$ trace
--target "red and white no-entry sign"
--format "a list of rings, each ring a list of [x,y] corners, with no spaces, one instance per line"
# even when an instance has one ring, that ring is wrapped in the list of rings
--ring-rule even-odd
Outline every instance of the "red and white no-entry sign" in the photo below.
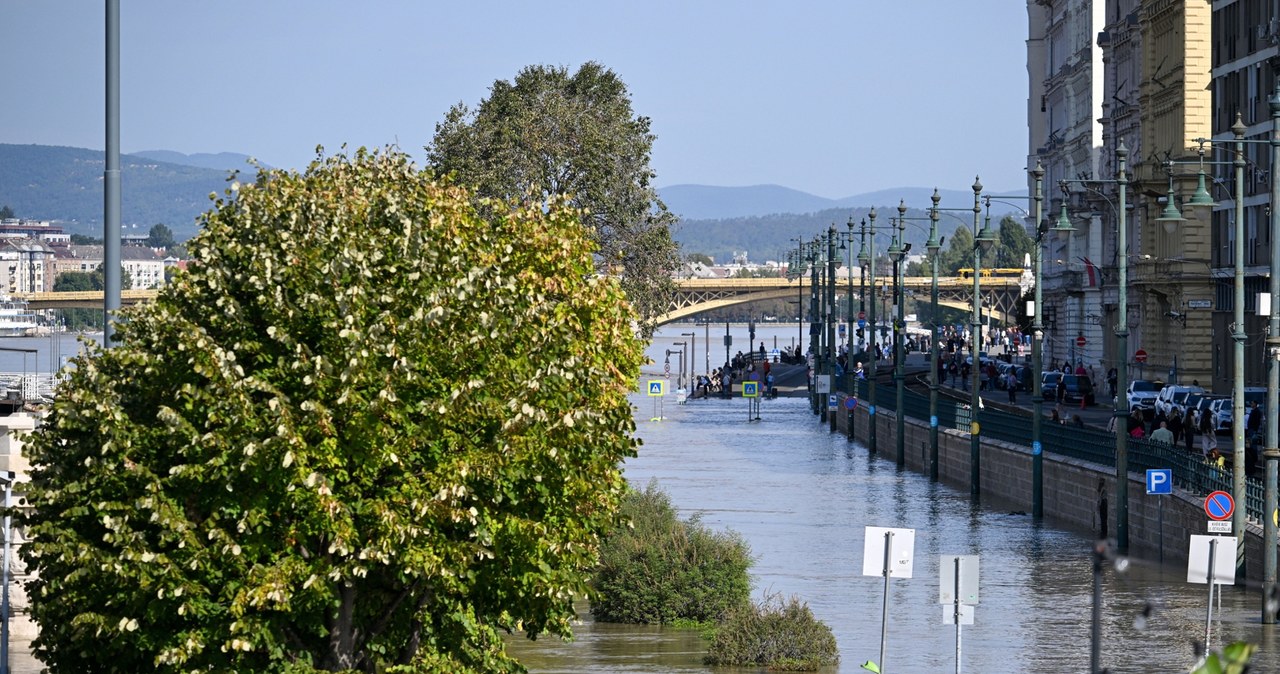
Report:
[[[1139,363],[1146,363],[1148,355],[1146,351],[1142,349],[1138,349],[1134,355],[1134,360]]]
[[[1075,340],[1077,347],[1084,347],[1087,343],[1086,339],[1083,335],[1079,335]]]

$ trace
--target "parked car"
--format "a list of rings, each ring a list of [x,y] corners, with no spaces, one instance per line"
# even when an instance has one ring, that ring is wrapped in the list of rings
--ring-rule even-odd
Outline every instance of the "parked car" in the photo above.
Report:
[[[1198,386],[1184,385],[1168,385],[1161,389],[1155,401],[1154,406],[1156,413],[1168,416],[1172,411],[1175,405],[1180,402],[1185,400],[1190,393],[1202,393],[1204,389]]]
[[[1064,400],[1068,402],[1079,402],[1083,399],[1086,405],[1095,404],[1093,388],[1091,380],[1086,376],[1082,376],[1071,374],[1063,374],[1059,384],[1065,389],[1064,396]]]
[[[1043,398],[1048,401],[1056,400],[1056,394],[1057,388],[1063,376],[1062,372],[1042,372],[1042,381],[1041,385]]]
[[[1232,431],[1233,421],[1233,400],[1229,397],[1224,397],[1212,401],[1209,407],[1209,411],[1215,431],[1219,433]]]
[[[1163,387],[1163,382],[1143,380],[1133,380],[1129,384],[1126,394],[1127,405],[1131,412],[1139,410],[1148,415],[1154,414],[1156,398]]]
[[[1194,411],[1202,397],[1213,395],[1206,392],[1192,392],[1180,401],[1175,399],[1172,404],[1173,408],[1177,409],[1179,413],[1183,416],[1184,420],[1188,420],[1188,415]]]
[[[1203,414],[1212,414],[1211,406],[1215,401],[1224,400],[1230,400],[1229,396],[1205,393],[1201,395],[1194,408],[1190,408],[1191,421],[1199,427],[1199,420]]]

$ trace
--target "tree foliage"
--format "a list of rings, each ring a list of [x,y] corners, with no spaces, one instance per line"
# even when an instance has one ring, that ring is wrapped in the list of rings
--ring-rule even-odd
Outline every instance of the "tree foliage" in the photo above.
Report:
[[[163,248],[167,249],[175,245],[176,242],[172,230],[161,222],[151,227],[147,241],[148,246],[154,248]]]
[[[939,253],[939,274],[943,276],[956,276],[961,268],[974,268],[974,237],[970,229],[962,225],[956,228],[950,239],[950,243]]]
[[[1034,255],[1035,245],[1034,239],[1028,235],[1025,226],[1012,216],[1006,216],[1001,220],[998,239],[995,250],[996,257],[994,266],[1001,268],[1017,268],[1024,267],[1029,255]]]
[[[4,206],[0,206],[0,220],[11,219],[16,218],[16,214],[11,207],[7,205],[2,205]]]
[[[597,269],[619,275],[628,297],[642,317],[650,318],[666,310],[673,292],[670,276],[680,261],[669,230],[675,219],[657,197],[649,162],[653,141],[649,118],[634,115],[626,86],[611,70],[590,61],[571,74],[563,67],[531,66],[521,71],[512,82],[497,80],[488,97],[473,111],[460,104],[451,109],[436,129],[432,145],[427,148],[429,164],[442,173],[453,173],[481,194],[506,201],[541,200],[550,195],[567,195],[574,206],[580,208],[598,246]]]
[[[106,278],[101,264],[93,272],[66,271],[58,275],[54,281],[53,290],[57,292],[86,291],[104,291]],[[55,309],[62,325],[73,331],[102,329],[104,315],[101,309],[81,308]],[[133,286],[131,276],[122,266],[121,271],[121,289],[129,289]]]
[[[30,535],[23,553],[35,577],[28,583],[32,615],[42,625],[36,652],[55,672],[243,672],[496,672],[520,670],[503,652],[499,631],[569,634],[572,602],[597,560],[599,535],[614,525],[625,486],[618,466],[635,451],[629,393],[643,356],[630,309],[616,281],[593,273],[593,248],[576,212],[556,198],[478,216],[470,191],[434,182],[401,154],[360,152],[315,161],[303,174],[272,171],[215,203],[192,247],[197,264],[118,324],[119,347],[79,358],[45,422],[31,437]]]

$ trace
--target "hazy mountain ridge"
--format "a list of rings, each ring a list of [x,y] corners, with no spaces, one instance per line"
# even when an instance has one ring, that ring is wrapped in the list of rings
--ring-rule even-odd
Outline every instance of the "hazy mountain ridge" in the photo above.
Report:
[[[103,217],[103,174],[105,170],[105,152],[89,149],[55,146],[0,144],[0,205],[9,205],[20,218],[64,220],[69,232],[101,237]],[[188,238],[198,230],[197,217],[211,207],[210,194],[223,192],[227,187],[229,172],[225,170],[182,165],[134,155],[121,155],[122,224],[130,231],[135,228],[145,234],[153,224],[162,223],[170,227],[179,241]]]
[[[720,187],[700,185],[677,185],[659,189],[660,196],[673,212],[683,216],[674,233],[687,252],[701,252],[725,261],[733,251],[748,251],[753,260],[785,258],[785,251],[794,247],[793,238],[812,238],[834,223],[842,233],[849,218],[861,219],[873,204],[879,209],[878,228],[887,228],[889,217],[896,217],[899,198],[912,207],[908,218],[924,218],[932,188],[897,188],[832,200],[782,186]],[[104,152],[89,149],[58,146],[0,144],[0,205],[9,205],[20,218],[64,220],[68,232],[102,236]],[[167,224],[182,241],[198,231],[197,218],[211,207],[210,193],[222,194],[227,188],[229,172],[239,168],[244,180],[249,180],[248,155],[227,152],[189,155],[160,149],[122,156],[122,221],[128,233],[145,233],[156,223]],[[972,192],[942,191],[942,207],[971,208]],[[929,229],[927,220],[909,221],[908,237],[920,251]],[[940,221],[940,232],[948,235],[960,223],[970,224],[972,216],[951,212]],[[993,202],[993,221],[1013,209]],[[888,234],[877,235],[877,248],[888,247]]]

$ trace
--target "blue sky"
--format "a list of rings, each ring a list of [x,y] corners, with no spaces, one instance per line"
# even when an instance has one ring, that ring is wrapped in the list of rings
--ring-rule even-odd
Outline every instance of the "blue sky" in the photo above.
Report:
[[[592,59],[612,69],[628,84],[636,113],[650,117],[657,138],[652,160],[659,186],[687,183],[733,186],[773,183],[832,198],[898,186],[924,186],[966,190],[978,173],[991,190],[1025,187],[1026,130],[1025,3],[1007,0],[649,1],[444,2],[291,0],[122,0],[122,149],[245,153],[277,167],[302,168],[317,147],[397,145],[418,156],[451,104],[480,102],[495,79],[509,80],[530,63],[575,67]],[[0,4],[0,92],[0,142],[103,148],[104,4],[101,0],[3,0]]]

